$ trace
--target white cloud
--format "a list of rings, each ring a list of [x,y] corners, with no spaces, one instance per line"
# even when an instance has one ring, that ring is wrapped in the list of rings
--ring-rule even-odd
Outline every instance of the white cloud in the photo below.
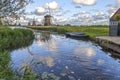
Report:
[[[58,3],[54,1],[50,3],[49,2],[49,7],[54,10],[56,10],[58,7]]]
[[[117,0],[118,3],[120,3],[120,0]]]
[[[60,16],[64,16],[64,14],[62,13],[57,13],[59,14],[55,14],[55,16],[60,17]]]
[[[46,14],[45,13],[45,9],[42,7],[37,7],[35,11],[35,14],[40,15]]]
[[[38,22],[42,22],[42,19],[40,18],[36,18],[37,23]]]
[[[77,4],[88,5],[94,5],[96,2],[96,0],[73,0],[73,2]]]
[[[107,13],[106,12],[97,10],[97,11],[94,15],[93,12],[81,11],[79,13],[73,14],[73,16],[71,17],[73,17],[70,22],[72,22],[70,23],[77,25],[75,24],[80,25],[90,25],[103,24],[108,24],[109,18]],[[103,22],[103,20],[104,20],[104,21]]]
[[[62,19],[58,19],[58,22],[66,22],[68,20],[65,18],[60,18]]]
[[[99,12],[94,15],[93,16],[94,20],[96,21],[99,20],[97,21],[102,20],[108,18],[108,16],[102,12]]]
[[[54,10],[58,9],[58,3],[55,1],[53,1],[45,4],[45,8],[48,9]]]
[[[120,6],[120,0],[116,0],[116,7],[119,8]]]
[[[105,14],[105,13],[101,11],[102,12],[98,12],[97,11],[96,16],[104,16]]]
[[[110,17],[115,13],[117,9],[114,7],[110,7],[108,10],[109,15]]]
[[[49,3],[46,3],[44,7],[47,9],[49,8]]]
[[[22,25],[27,25],[27,24],[29,21],[23,17],[19,17],[21,18],[18,20],[17,19],[17,23],[20,23]]]
[[[53,23],[55,24],[64,25],[68,23],[69,21],[69,19],[67,18],[57,18],[59,17],[55,18],[54,19]]]
[[[116,4],[115,5],[111,4],[106,5],[107,9],[108,8],[107,12],[108,12],[110,18],[118,9],[119,7],[120,9],[120,0],[115,0],[116,2]]]
[[[90,58],[96,55],[96,51],[91,47],[90,48],[88,47],[78,47],[74,49],[74,54],[78,56],[81,56],[82,53],[82,56],[86,57],[86,56]]]

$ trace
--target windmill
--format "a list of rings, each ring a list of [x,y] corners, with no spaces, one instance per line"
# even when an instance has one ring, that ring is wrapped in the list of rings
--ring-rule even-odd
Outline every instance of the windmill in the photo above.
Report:
[[[48,9],[47,13],[44,17],[44,26],[51,26],[52,25],[52,21],[51,10],[49,6],[45,7]],[[48,4],[49,4],[49,3],[48,2]]]
[[[32,22],[32,26],[36,26],[36,21],[35,16]]]
[[[52,25],[52,18],[51,20],[52,16],[50,15],[45,15],[44,18],[44,26],[48,26]]]

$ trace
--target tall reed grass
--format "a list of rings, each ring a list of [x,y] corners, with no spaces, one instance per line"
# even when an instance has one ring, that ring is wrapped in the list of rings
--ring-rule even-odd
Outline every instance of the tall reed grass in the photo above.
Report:
[[[28,73],[24,78],[22,78],[18,76],[16,77],[15,75],[10,68],[10,59],[11,61],[10,55],[10,51],[15,49],[23,47],[27,47],[29,45],[33,42],[34,36],[33,32],[31,30],[23,29],[15,29],[13,30],[9,28],[0,27],[0,80],[23,80],[21,79],[26,80],[28,80],[28,78],[30,75],[28,77]],[[31,77],[32,80],[33,76],[33,74]],[[27,70],[26,73],[28,72]]]

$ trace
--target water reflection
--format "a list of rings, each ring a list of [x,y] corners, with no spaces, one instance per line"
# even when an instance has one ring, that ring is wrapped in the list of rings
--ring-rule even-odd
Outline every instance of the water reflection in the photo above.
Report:
[[[18,73],[20,73],[18,69],[20,69],[23,67],[29,66],[36,74],[44,73],[44,75],[49,75],[46,73],[52,73],[52,75],[54,74],[62,78],[60,79],[63,80],[105,80],[119,80],[120,76],[118,73],[120,72],[120,63],[108,55],[107,52],[102,51],[101,48],[101,47],[93,45],[90,41],[75,40],[73,39],[65,38],[64,36],[53,34],[47,33],[49,32],[45,33],[46,34],[38,32],[34,34],[36,34],[36,38],[31,46],[28,47],[23,49],[15,50],[12,52],[11,53],[11,60],[14,65],[12,65],[13,70],[18,70]],[[53,80],[55,80],[54,78]],[[23,70],[24,72],[24,69]]]
[[[53,58],[49,56],[45,56],[46,57],[42,57],[40,60],[42,63],[47,65],[47,66],[51,67],[55,65],[54,60]]]
[[[79,56],[83,56],[83,55],[90,58],[91,57],[95,56],[96,54],[96,53],[95,49],[94,49],[90,47],[76,47],[74,50],[74,54]]]
[[[50,40],[51,38],[50,32],[43,32],[42,34],[41,32],[40,39],[40,40],[44,42]]]
[[[40,41],[45,42],[51,39],[51,35],[50,32],[35,32],[35,41]]]
[[[98,59],[97,62],[98,65],[103,65],[105,62],[106,61],[102,59]]]
[[[44,33],[40,33],[38,34],[37,32],[36,36],[36,40],[35,41],[38,46],[45,46],[46,49],[54,53],[58,52],[57,51],[57,42],[53,39],[51,39],[52,35],[48,32],[42,32]]]

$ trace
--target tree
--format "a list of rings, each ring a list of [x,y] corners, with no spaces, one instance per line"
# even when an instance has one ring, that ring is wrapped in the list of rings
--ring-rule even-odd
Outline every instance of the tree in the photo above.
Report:
[[[117,19],[120,24],[120,14],[116,14],[115,17],[116,21]]]
[[[0,0],[0,25],[2,25],[2,18],[7,17],[9,17],[14,18],[12,17],[17,18],[21,15],[19,14],[22,14],[24,13],[24,7],[28,5],[28,4],[32,2],[32,0]]]
[[[31,0],[0,0],[0,17],[4,17],[9,16],[13,17],[14,15],[14,17],[17,16],[24,11],[24,7],[30,3],[31,2],[33,1]]]

